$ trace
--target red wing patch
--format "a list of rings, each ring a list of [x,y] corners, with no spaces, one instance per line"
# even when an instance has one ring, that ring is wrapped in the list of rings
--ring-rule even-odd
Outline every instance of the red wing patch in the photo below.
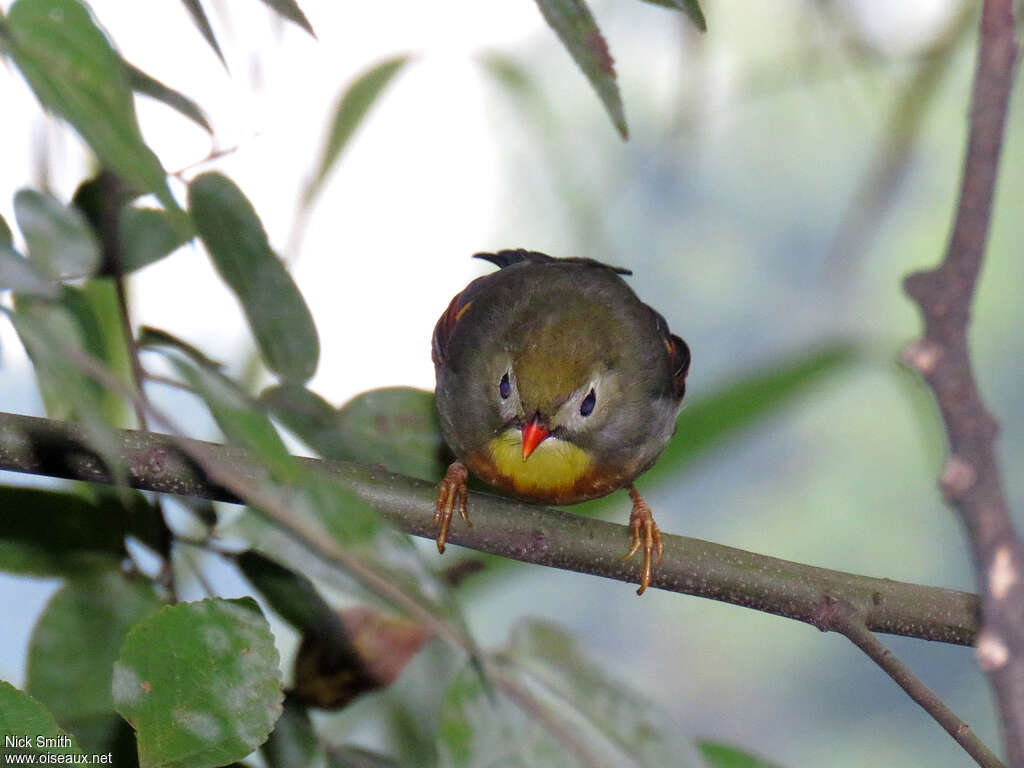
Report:
[[[691,356],[688,345],[679,337],[674,334],[669,334],[667,345],[671,362],[671,367],[674,383],[674,391],[680,400],[685,396],[685,384],[689,368]]]
[[[471,303],[462,301],[466,291],[462,291],[453,298],[445,311],[438,320],[433,333],[432,342],[432,359],[435,365],[443,365],[446,358],[450,337],[463,313],[468,309]]]
[[[678,400],[682,400],[685,394],[685,384],[689,368],[691,356],[688,345],[678,336],[671,333],[665,320],[658,312],[648,307],[654,316],[657,329],[661,335],[669,358],[671,375],[673,379],[672,386],[673,394]]]

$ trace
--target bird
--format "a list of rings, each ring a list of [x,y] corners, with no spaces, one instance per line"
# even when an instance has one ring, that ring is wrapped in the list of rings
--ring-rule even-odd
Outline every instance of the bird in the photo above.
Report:
[[[434,516],[437,549],[443,554],[454,512],[468,525],[467,482],[470,473],[504,493],[524,501],[562,506],[576,504],[626,488],[632,501],[630,547],[622,559],[627,561],[642,548],[643,558],[637,594],[644,594],[665,549],[651,510],[632,483],[653,465],[675,432],[690,363],[689,345],[670,331],[663,316],[640,300],[622,277],[632,272],[588,258],[555,258],[536,251],[517,249],[473,255],[500,268],[474,280],[453,298],[437,322],[431,339],[436,378],[435,398],[442,434],[455,458],[440,482]]]

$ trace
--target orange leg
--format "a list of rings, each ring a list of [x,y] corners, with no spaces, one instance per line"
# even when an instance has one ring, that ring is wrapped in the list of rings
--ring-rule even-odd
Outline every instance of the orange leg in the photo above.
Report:
[[[627,489],[633,502],[633,507],[630,519],[630,526],[632,534],[631,549],[621,560],[629,560],[643,545],[643,565],[640,586],[636,593],[641,596],[650,583],[654,564],[654,553],[657,553],[657,565],[661,562],[664,548],[659,528],[655,522],[649,505],[642,499],[634,487],[630,485]]]
[[[439,528],[436,541],[439,552],[443,554],[452,517],[456,507],[460,516],[468,527],[472,525],[467,515],[467,490],[466,485],[468,474],[466,466],[456,459],[449,467],[444,478],[440,483],[438,496],[435,506],[434,525]]]

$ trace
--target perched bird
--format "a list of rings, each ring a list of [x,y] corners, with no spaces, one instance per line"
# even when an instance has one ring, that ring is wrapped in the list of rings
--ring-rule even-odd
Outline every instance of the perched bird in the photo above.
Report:
[[[690,356],[688,345],[670,332],[662,316],[640,300],[621,277],[632,272],[588,259],[558,259],[525,249],[475,254],[501,268],[475,280],[453,299],[434,327],[431,353],[436,372],[436,399],[443,436],[456,457],[441,483],[435,511],[438,550],[443,553],[454,510],[468,525],[466,481],[470,472],[509,495],[531,502],[568,505],[603,496],[624,487],[634,501],[630,522],[632,541],[625,560],[644,548],[639,594],[650,584],[655,555],[660,563],[664,545],[650,509],[631,483],[653,465],[675,431],[676,419],[684,394]]]

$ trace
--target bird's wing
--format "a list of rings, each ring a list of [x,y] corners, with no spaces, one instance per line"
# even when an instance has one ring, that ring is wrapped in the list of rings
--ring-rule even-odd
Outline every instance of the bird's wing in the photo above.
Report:
[[[620,275],[632,275],[631,270],[610,265],[588,258],[566,258],[558,259],[539,252],[521,249],[502,250],[495,253],[483,252],[474,254],[474,258],[482,259],[494,264],[500,268],[504,268],[524,262],[539,264],[556,263],[569,263],[608,269]]]
[[[687,344],[678,336],[670,332],[666,321],[658,312],[648,306],[648,308],[655,317],[656,326],[664,342],[669,358],[673,381],[673,394],[678,400],[682,400],[685,394],[685,385],[691,358],[690,350]]]

